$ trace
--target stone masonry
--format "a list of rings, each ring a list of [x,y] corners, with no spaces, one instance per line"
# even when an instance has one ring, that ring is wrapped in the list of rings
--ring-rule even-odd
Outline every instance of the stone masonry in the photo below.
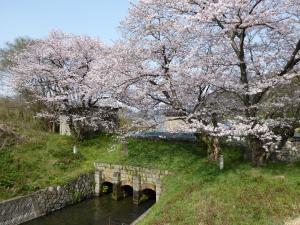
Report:
[[[58,210],[81,201],[86,198],[94,197],[94,174],[83,174],[76,179],[67,184],[68,185],[47,188],[26,196],[12,199],[6,201],[0,202],[0,225],[13,225],[20,224],[33,219],[50,213],[51,212]]]
[[[17,225],[61,209],[67,206],[75,204],[87,198],[101,195],[102,186],[104,182],[110,182],[113,186],[113,191],[112,195],[113,199],[118,200],[125,197],[122,191],[122,187],[126,185],[131,186],[133,190],[133,201],[135,204],[139,204],[142,191],[148,188],[156,192],[156,200],[157,202],[162,192],[161,179],[163,176],[168,175],[168,171],[154,170],[143,168],[128,166],[123,166],[107,164],[95,163],[96,173],[83,174],[67,184],[62,186],[50,187],[33,193],[29,195],[0,202],[0,225]]]
[[[100,163],[95,163],[96,172],[95,173],[95,193],[97,196],[101,195],[102,185],[103,183],[108,182],[113,185],[113,191],[112,195],[113,199],[117,200],[123,198],[122,190],[121,187],[127,185],[133,187],[133,201],[136,205],[140,203],[140,198],[142,191],[146,189],[150,189],[156,192],[156,201],[158,201],[162,191],[161,182],[161,178],[166,175],[168,175],[168,171],[156,170],[137,167],[106,164]]]

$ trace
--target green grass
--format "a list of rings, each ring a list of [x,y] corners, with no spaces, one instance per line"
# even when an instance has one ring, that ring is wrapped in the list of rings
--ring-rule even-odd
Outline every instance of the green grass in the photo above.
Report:
[[[94,157],[99,152],[99,156],[108,150],[105,149],[110,145],[112,137],[105,135],[101,135],[93,148],[95,149],[85,147],[83,142],[82,151],[75,155],[72,153],[73,139],[70,137],[62,136],[55,134],[48,134],[40,131],[40,134],[34,138],[27,136],[28,140],[24,143],[16,145],[12,147],[6,148],[0,151],[0,199],[5,199],[20,195],[23,195],[42,188],[52,185],[59,185],[67,182],[82,173],[92,171],[93,167]],[[110,160],[108,156],[106,160]]]
[[[94,161],[109,163],[139,166],[150,168],[167,169],[174,174],[163,179],[164,192],[159,202],[153,206],[152,211],[141,224],[168,224],[172,225],[215,224],[225,225],[240,224],[246,225],[263,224],[282,224],[286,219],[300,215],[300,163],[291,164],[277,163],[268,165],[262,168],[253,168],[249,163],[242,161],[240,150],[232,148],[224,148],[225,160],[225,170],[219,171],[217,165],[207,162],[205,148],[204,146],[190,143],[178,143],[162,141],[129,140],[128,147],[129,151],[127,155],[123,152],[123,147],[110,135],[101,134],[80,143],[78,147],[80,153],[74,156],[72,152],[73,138],[37,131],[28,132],[28,140],[21,144],[0,151],[0,199],[5,199],[25,194],[50,185],[62,184],[84,172],[92,171]]]
[[[153,211],[149,214],[141,224],[176,224],[180,225],[187,224],[218,224],[222,225],[243,224],[271,224],[281,224],[288,218],[300,215],[300,164],[269,164],[263,168],[253,168],[249,163],[245,162],[241,159],[241,155],[239,149],[224,149],[225,155],[225,171],[219,171],[216,165],[207,162],[205,155],[205,147],[188,144],[171,144],[167,142],[148,142],[136,140],[131,140],[129,147],[129,156],[123,160],[126,163],[142,166],[150,166],[156,168],[172,170],[176,175],[164,178],[164,185],[165,189],[164,194],[158,204],[153,207]]]

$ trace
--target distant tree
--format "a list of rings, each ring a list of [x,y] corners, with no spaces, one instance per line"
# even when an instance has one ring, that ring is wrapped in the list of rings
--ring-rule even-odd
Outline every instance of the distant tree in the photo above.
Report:
[[[9,84],[9,75],[10,75],[8,71],[9,67],[13,65],[15,56],[25,50],[33,41],[32,39],[25,37],[18,37],[12,42],[7,42],[4,47],[0,50],[0,84],[3,88],[7,89]]]
[[[1,70],[8,70],[9,66],[11,66],[14,64],[14,60],[15,56],[25,50],[29,45],[33,43],[33,41],[31,38],[25,37],[18,37],[12,42],[7,42],[4,48],[0,49],[0,60]]]

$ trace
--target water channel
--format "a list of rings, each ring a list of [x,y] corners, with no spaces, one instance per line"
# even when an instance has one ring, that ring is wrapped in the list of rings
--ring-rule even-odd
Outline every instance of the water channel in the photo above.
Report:
[[[129,197],[119,201],[112,200],[110,195],[106,195],[104,196],[95,198],[84,201],[78,204],[74,205],[40,218],[24,223],[24,225],[128,225],[131,223],[141,215],[155,203],[155,199],[151,199],[143,203],[138,206],[133,204],[132,197]]]

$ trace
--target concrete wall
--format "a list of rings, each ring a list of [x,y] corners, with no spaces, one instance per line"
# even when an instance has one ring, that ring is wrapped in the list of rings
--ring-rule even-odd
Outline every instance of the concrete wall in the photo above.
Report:
[[[0,225],[9,225],[20,224],[20,223],[28,221],[35,218],[39,216],[39,214],[35,208],[33,196],[24,196],[26,197],[22,197],[13,199],[6,201],[0,203]]]
[[[16,225],[47,214],[54,211],[58,210],[81,201],[86,198],[91,198],[94,194],[94,174],[85,174],[80,176],[76,179],[64,186],[51,187],[41,190],[30,195],[9,200],[0,202],[0,225]]]
[[[165,117],[165,119],[160,129],[164,132],[176,133],[179,132],[193,132],[193,131],[189,126],[189,125],[184,122],[180,117]]]
[[[59,121],[60,119],[60,135],[65,135],[70,136],[71,134],[70,126],[69,126],[67,121],[68,121],[66,116],[60,116]]]

